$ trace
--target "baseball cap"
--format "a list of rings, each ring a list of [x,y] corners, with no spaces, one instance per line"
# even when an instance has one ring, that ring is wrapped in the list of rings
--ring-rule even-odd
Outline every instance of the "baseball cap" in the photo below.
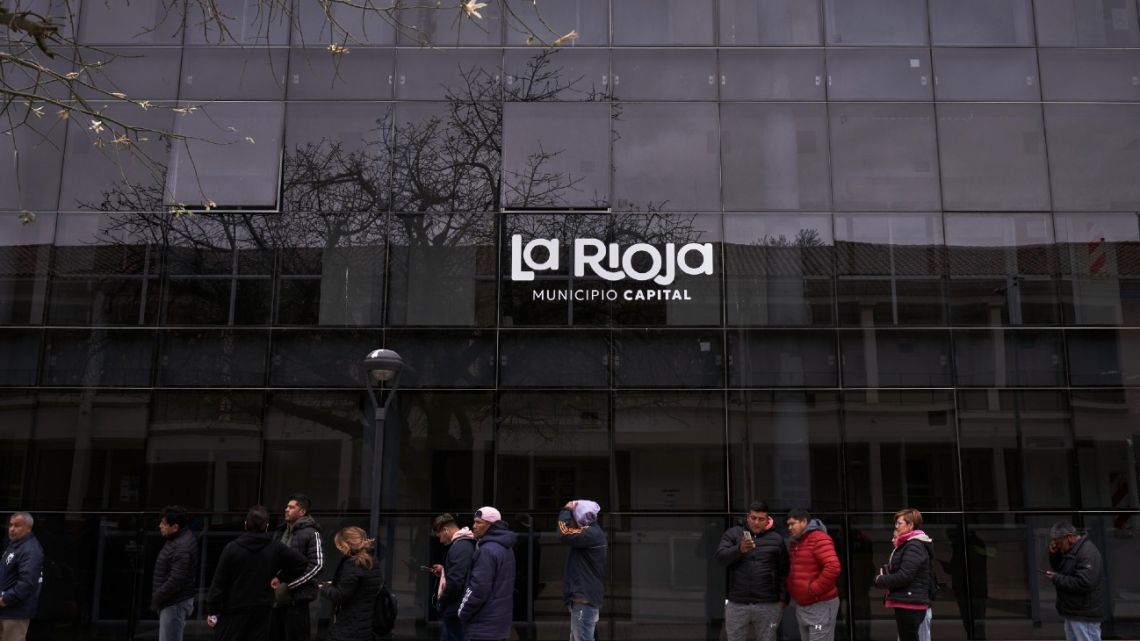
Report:
[[[491,506],[485,506],[478,509],[474,514],[474,518],[482,520],[491,523],[500,521],[502,517],[499,511],[495,508]]]

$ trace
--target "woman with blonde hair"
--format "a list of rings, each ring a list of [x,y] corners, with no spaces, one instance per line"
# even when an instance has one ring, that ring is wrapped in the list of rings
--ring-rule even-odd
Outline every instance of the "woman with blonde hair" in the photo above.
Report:
[[[333,542],[343,556],[338,564],[332,581],[320,584],[320,593],[333,603],[333,619],[327,641],[355,641],[372,638],[373,609],[379,592],[383,584],[383,576],[378,563],[371,551],[375,543],[374,539],[368,539],[365,531],[358,527],[346,527],[337,532]]]

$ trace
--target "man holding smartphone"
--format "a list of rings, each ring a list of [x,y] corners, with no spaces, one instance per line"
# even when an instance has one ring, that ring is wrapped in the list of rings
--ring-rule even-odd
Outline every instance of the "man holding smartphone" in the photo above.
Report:
[[[745,641],[750,638],[760,641],[773,641],[788,597],[786,582],[789,569],[789,557],[783,538],[775,529],[773,519],[769,516],[767,503],[754,500],[741,524],[730,528],[723,535],[715,557],[728,571],[728,597],[725,608],[725,628],[728,641]]]
[[[435,602],[442,622],[441,641],[465,641],[458,615],[459,605],[465,590],[475,548],[474,533],[468,528],[459,528],[455,516],[449,513],[444,513],[435,518],[432,524],[432,533],[446,549],[444,563],[422,568],[439,578]]]
[[[1051,569],[1042,571],[1043,579],[1053,584],[1057,593],[1056,608],[1064,620],[1064,630],[1067,641],[1101,641],[1101,623],[1104,617],[1103,596],[1103,565],[1100,553],[1086,535],[1081,535],[1072,524],[1066,521],[1059,521],[1050,528],[1049,561]]]

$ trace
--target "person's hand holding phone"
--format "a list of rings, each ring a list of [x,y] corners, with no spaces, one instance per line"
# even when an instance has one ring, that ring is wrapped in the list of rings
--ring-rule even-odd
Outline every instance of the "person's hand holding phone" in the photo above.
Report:
[[[440,564],[434,564],[428,569],[434,576],[438,577],[442,576],[444,567]]]
[[[749,530],[745,529],[742,535],[739,546],[739,551],[743,554],[747,554],[757,547]]]

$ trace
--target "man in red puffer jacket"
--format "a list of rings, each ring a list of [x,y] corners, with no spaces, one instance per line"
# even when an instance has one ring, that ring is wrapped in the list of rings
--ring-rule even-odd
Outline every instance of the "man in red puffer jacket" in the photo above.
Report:
[[[834,544],[825,527],[818,519],[812,519],[806,510],[794,510],[789,513],[786,523],[792,538],[790,542],[790,570],[787,580],[788,593],[797,605],[796,615],[801,641],[833,641],[839,604],[837,580],[841,572],[841,567]]]

